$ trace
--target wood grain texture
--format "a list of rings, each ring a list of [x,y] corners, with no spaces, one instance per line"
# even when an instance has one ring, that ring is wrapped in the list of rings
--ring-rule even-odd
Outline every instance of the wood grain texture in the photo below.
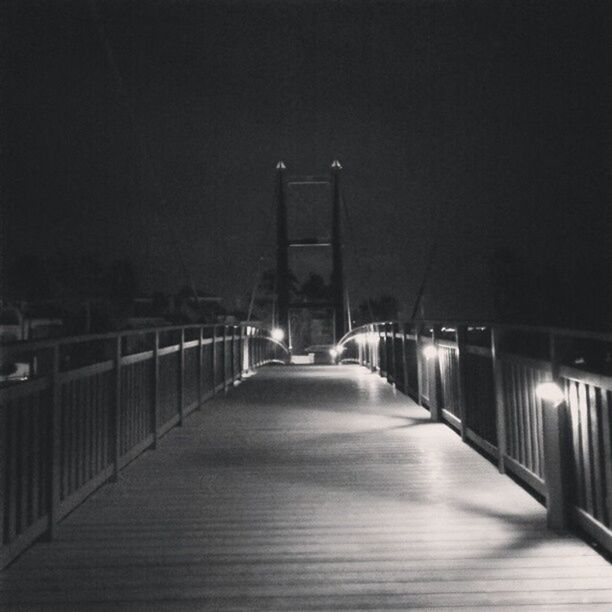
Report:
[[[58,526],[56,542],[36,544],[0,575],[0,609],[38,610],[397,609],[612,610],[612,566],[588,546],[573,536],[560,536],[546,530],[545,510],[533,498],[460,440],[446,425],[429,421],[429,413],[395,391],[379,377],[358,366],[269,367],[249,378],[226,397],[218,396],[159,441],[156,452],[148,452],[120,473],[119,482],[101,488]]]

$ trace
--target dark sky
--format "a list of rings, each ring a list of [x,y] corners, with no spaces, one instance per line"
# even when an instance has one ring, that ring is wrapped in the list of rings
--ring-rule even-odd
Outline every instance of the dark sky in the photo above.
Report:
[[[425,298],[427,316],[489,317],[492,301],[490,262],[495,247],[512,248],[537,275],[553,262],[567,275],[584,261],[608,256],[611,221],[611,2],[518,1],[290,2],[96,1],[108,42],[126,89],[122,91],[109,64],[88,1],[3,3],[5,91],[3,95],[3,225],[6,261],[18,254],[94,253],[104,260],[127,256],[135,262],[145,288],[173,290],[183,282],[176,241],[198,286],[229,298],[242,297],[250,288],[259,256],[274,253],[273,198],[274,164],[282,158],[292,173],[324,174],[335,157],[342,161],[344,191],[355,234],[345,235],[348,283],[353,301],[385,291],[400,298],[409,312],[434,233],[439,241]],[[362,256],[357,262],[350,242],[354,239]],[[610,278],[595,278],[595,285],[609,285]]]

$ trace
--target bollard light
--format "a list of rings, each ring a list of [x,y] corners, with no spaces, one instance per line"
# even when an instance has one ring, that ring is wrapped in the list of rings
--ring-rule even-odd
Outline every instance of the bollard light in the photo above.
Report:
[[[283,329],[279,328],[274,328],[271,333],[273,339],[280,342],[284,339],[285,335]]]
[[[337,358],[338,352],[336,349],[337,348],[331,348],[330,350],[329,348],[329,353],[332,358],[333,359]]]
[[[565,397],[564,393],[560,386],[556,383],[551,381],[541,383],[536,386],[536,395],[540,400],[550,402],[554,407],[564,401]]]
[[[436,358],[438,354],[437,348],[432,344],[429,344],[424,347],[422,352],[423,352],[424,357],[428,360]]]

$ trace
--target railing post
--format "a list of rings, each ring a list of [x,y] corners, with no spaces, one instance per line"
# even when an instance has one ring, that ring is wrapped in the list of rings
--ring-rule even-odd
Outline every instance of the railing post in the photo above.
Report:
[[[417,401],[418,405],[423,405],[422,395],[422,383],[424,368],[423,356],[421,342],[422,324],[418,323],[415,326],[415,345],[417,369],[417,387],[416,391]]]
[[[53,348],[51,380],[50,424],[48,438],[48,497],[47,503],[48,507],[48,525],[46,535],[47,540],[54,540],[60,499],[61,466],[60,449],[61,427],[61,383],[59,378],[60,368],[60,344],[55,344]]]
[[[498,469],[500,473],[505,473],[505,464],[504,460],[507,452],[507,445],[506,422],[504,393],[503,376],[500,345],[501,332],[498,328],[491,327],[491,348],[495,402],[497,446],[498,452]]]
[[[441,374],[438,354],[432,357],[431,356],[433,372],[433,385],[430,384],[430,413],[432,421],[438,422],[442,421],[441,383]],[[437,337],[435,324],[432,327],[432,344],[437,350]]]
[[[203,365],[203,326],[200,325],[198,335],[198,361],[197,388],[198,398],[197,409],[200,410],[203,402],[203,371],[202,373]]]
[[[395,343],[395,322],[385,324],[387,343],[386,357],[387,365],[387,382],[396,385],[396,366]]]
[[[179,418],[178,422],[178,426],[182,426],[184,419],[184,401],[185,393],[184,394],[185,383],[185,328],[181,328],[180,332],[179,353],[179,370],[178,399],[178,414]]]
[[[370,338],[368,342],[369,350],[370,361],[369,363],[371,372],[375,372],[377,359],[375,357],[375,353],[377,354],[378,350],[379,342],[377,327],[376,325],[372,324],[369,329],[369,334]],[[374,337],[375,339],[376,345],[374,343]]]
[[[456,330],[457,354],[458,380],[458,394],[460,421],[460,434],[463,441],[466,441],[466,433],[468,425],[467,421],[468,417],[467,394],[466,395],[467,383],[466,342],[467,331],[465,325],[457,325]]]
[[[568,496],[571,479],[568,463],[568,415],[567,404],[565,399],[556,405],[554,401],[542,400],[542,408],[544,472],[546,486],[547,514],[547,524],[550,529],[562,531],[567,528],[569,520]],[[559,384],[559,366],[556,335],[550,333],[550,357],[552,368],[553,381]]]
[[[151,427],[153,439],[152,441],[151,448],[157,449],[158,433],[159,396],[160,392],[159,385],[159,333],[156,329],[154,336],[153,368],[154,372],[153,381],[153,398],[151,414]]]
[[[111,478],[111,482],[117,482],[118,478],[120,455],[120,449],[121,425],[120,421],[121,403],[121,376],[122,356],[121,335],[117,335],[115,339],[114,355],[115,367],[114,371],[115,381],[115,391],[113,406],[113,412],[111,420],[112,432],[112,438],[110,446],[112,455],[113,472]]]
[[[230,363],[231,367],[230,372],[231,373],[230,380],[230,385],[228,386],[233,386],[236,379],[235,357],[236,349],[236,331],[235,326],[232,326],[231,333],[231,338],[230,345],[231,343],[230,359]]]

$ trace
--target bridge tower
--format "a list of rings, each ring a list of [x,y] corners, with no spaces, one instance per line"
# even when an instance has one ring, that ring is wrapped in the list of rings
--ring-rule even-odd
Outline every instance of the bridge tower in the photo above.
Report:
[[[276,167],[277,237],[277,264],[276,273],[278,316],[278,323],[285,333],[288,345],[294,354],[302,353],[307,345],[334,344],[347,332],[347,323],[342,248],[341,199],[341,165],[337,160],[332,163],[329,176],[286,176],[286,166],[281,160]]]

